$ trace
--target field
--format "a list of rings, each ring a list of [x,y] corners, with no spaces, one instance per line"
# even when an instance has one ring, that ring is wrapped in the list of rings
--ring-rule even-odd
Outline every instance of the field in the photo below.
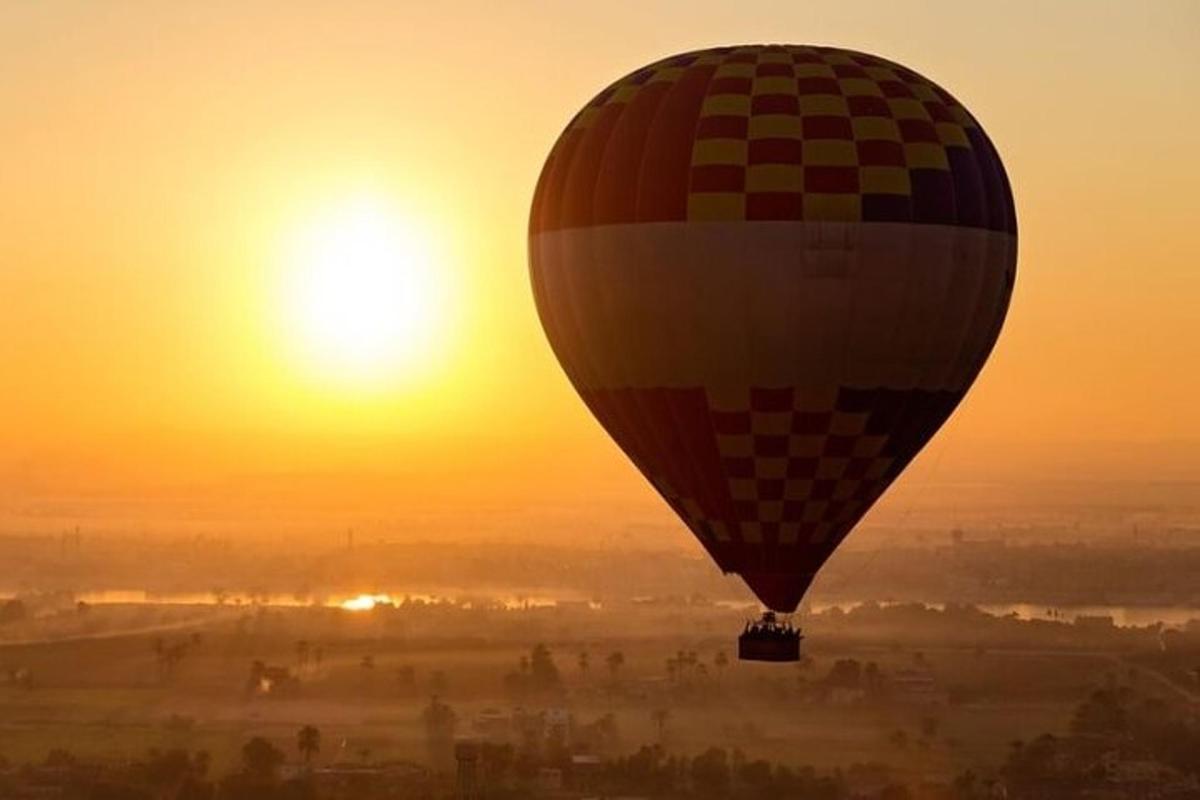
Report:
[[[1121,651],[946,645],[907,641],[903,624],[883,642],[854,637],[854,614],[840,624],[847,636],[812,635],[805,643],[809,657],[800,665],[743,664],[731,657],[737,614],[714,606],[613,611],[583,607],[466,609],[422,604],[360,612],[321,608],[97,607],[88,610],[87,633],[55,641],[15,643],[0,646],[0,666],[10,678],[0,689],[0,754],[13,763],[37,762],[58,747],[84,757],[112,760],[173,747],[209,752],[215,769],[233,768],[247,739],[264,735],[295,759],[296,730],[316,724],[322,732],[321,762],[427,761],[430,750],[422,713],[435,694],[455,711],[457,736],[496,737],[480,721],[490,717],[514,718],[515,710],[564,709],[579,727],[612,714],[616,738],[605,746],[615,754],[658,742],[671,753],[694,754],[714,745],[782,763],[828,768],[881,762],[920,777],[948,778],[967,769],[986,770],[1003,761],[1013,741],[1066,730],[1073,709],[1088,692],[1126,669]],[[887,679],[914,674],[926,676],[934,694],[919,700],[860,690],[830,691],[834,663],[849,659]],[[546,643],[561,680],[551,691],[529,693],[513,689],[513,678],[537,642]],[[41,623],[48,630],[63,632],[70,621],[51,617]],[[620,652],[624,662],[614,668],[610,655]],[[275,670],[264,684],[262,668]]]

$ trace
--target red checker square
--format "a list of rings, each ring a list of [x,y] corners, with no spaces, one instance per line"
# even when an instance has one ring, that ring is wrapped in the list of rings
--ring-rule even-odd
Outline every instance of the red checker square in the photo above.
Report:
[[[757,503],[754,501],[734,501],[732,504],[733,511],[737,519],[743,521],[753,521],[757,519]]]
[[[751,431],[751,419],[749,414],[744,412],[728,412],[714,411],[709,413],[713,429],[717,434],[728,435],[749,435]]]
[[[868,458],[851,458],[846,467],[843,473],[843,479],[860,479],[864,477],[871,464],[874,459]]]
[[[782,500],[784,491],[784,480],[780,479],[760,479],[756,481],[756,489],[758,497],[760,501],[775,501]]]
[[[734,53],[729,55],[725,59],[725,63],[755,63],[757,59],[757,53]]]
[[[839,515],[845,508],[845,503],[841,501],[833,500],[829,501],[824,510],[822,517],[826,520],[830,520],[837,519]]]
[[[797,164],[801,163],[802,141],[797,139],[783,138],[765,138],[752,140],[748,143],[747,158],[749,164]]]
[[[862,67],[854,64],[838,64],[833,66],[834,73],[839,78],[865,78],[869,77]]]
[[[824,61],[818,54],[811,52],[793,52],[792,57],[793,62],[798,64],[803,63],[824,63]]]
[[[811,479],[815,477],[819,462],[819,458],[815,457],[793,457],[788,460],[786,471],[786,477],[792,479]]]
[[[755,478],[754,460],[752,457],[727,457],[722,459],[722,463],[724,471],[729,478],[747,479],[751,479]]]
[[[791,430],[793,434],[818,435],[827,433],[831,425],[832,417],[832,412],[796,412],[793,416]]]
[[[841,457],[850,456],[853,451],[857,437],[838,435],[831,435],[826,438],[823,449],[824,455]]]
[[[695,192],[739,192],[744,189],[745,181],[745,168],[740,165],[716,164],[706,164],[691,167],[691,174],[690,191]]]
[[[853,138],[850,117],[830,115],[805,116],[802,120],[802,131],[805,139],[833,139],[848,140]]]
[[[870,116],[891,117],[891,110],[884,98],[866,95],[854,95],[846,98],[847,105],[851,116],[863,117]]]
[[[795,95],[787,94],[757,94],[752,97],[751,104],[751,115],[782,114],[799,115],[799,101]]]
[[[832,497],[838,482],[837,480],[814,480],[810,496],[815,500],[828,500]]]
[[[772,412],[791,411],[794,391],[790,388],[769,388],[755,387],[750,390],[750,404],[753,411]]]
[[[922,104],[933,121],[938,122],[950,122],[952,123],[957,121],[952,114],[948,106],[941,102],[935,101],[926,101]]]
[[[773,542],[778,540],[779,530],[779,523],[775,522],[761,522],[761,531],[764,541]]]
[[[781,518],[783,522],[802,522],[804,515],[805,501],[784,501],[783,505]]]
[[[788,449],[788,436],[766,436],[760,435],[753,438],[753,451],[755,456],[773,458],[786,457]]]
[[[805,77],[797,79],[797,93],[802,95],[819,94],[829,94],[836,95],[840,94],[840,87],[835,78],[817,77]]]
[[[902,139],[906,142],[931,142],[935,143],[940,142],[933,123],[927,120],[915,119],[897,119],[897,123]]]
[[[902,143],[894,141],[874,139],[876,140],[861,140],[856,142],[856,146],[859,164],[863,166],[906,166],[905,156]]]
[[[713,79],[710,83],[708,89],[708,95],[729,94],[746,94],[750,93],[752,86],[751,78],[734,76],[727,76]]]
[[[644,84],[651,76],[655,74],[656,70],[651,68],[643,68],[627,79],[627,83],[638,85]]]
[[[747,192],[745,196],[745,216],[747,220],[802,220],[803,208],[803,193],[797,192]]]
[[[863,193],[861,204],[863,222],[890,222],[911,221],[913,217],[912,202],[909,195],[868,193]]]
[[[878,82],[878,85],[885,97],[894,98],[909,98],[914,97],[912,90],[904,83],[900,81],[890,80],[887,80]]]
[[[700,118],[697,124],[695,135],[695,139],[727,138],[746,139],[748,130],[748,117],[737,115],[714,115]]]
[[[825,193],[834,194],[855,193],[859,192],[859,176],[857,167],[832,166],[805,166],[804,171],[804,185],[806,193]]]

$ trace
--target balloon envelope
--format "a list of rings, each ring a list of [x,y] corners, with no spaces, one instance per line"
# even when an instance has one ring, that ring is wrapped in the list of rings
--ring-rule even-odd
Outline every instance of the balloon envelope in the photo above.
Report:
[[[595,416],[725,571],[738,573],[769,609],[792,612],[823,562],[952,412],[983,365],[1005,319],[1016,268],[1016,224],[1011,192],[998,155],[976,120],[947,92],[909,69],[874,56],[823,46],[740,46],[681,54],[641,68],[601,92],[576,115],[553,147],[536,188],[530,223],[530,270],[537,308],[551,345],[567,375]]]

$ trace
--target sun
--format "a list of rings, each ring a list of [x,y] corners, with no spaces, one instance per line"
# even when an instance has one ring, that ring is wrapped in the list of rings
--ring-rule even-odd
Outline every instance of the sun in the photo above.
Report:
[[[359,382],[387,380],[432,360],[445,315],[445,290],[430,238],[425,228],[380,197],[360,197],[332,204],[301,224],[290,238],[285,260],[287,320],[290,333],[306,362],[320,371],[322,377],[349,379]]]

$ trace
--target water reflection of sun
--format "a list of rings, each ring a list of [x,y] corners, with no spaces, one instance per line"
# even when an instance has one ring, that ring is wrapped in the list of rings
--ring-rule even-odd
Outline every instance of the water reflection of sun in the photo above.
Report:
[[[350,611],[369,611],[380,605],[394,605],[390,596],[386,594],[360,594],[354,597],[344,600],[339,604],[342,609]]]

